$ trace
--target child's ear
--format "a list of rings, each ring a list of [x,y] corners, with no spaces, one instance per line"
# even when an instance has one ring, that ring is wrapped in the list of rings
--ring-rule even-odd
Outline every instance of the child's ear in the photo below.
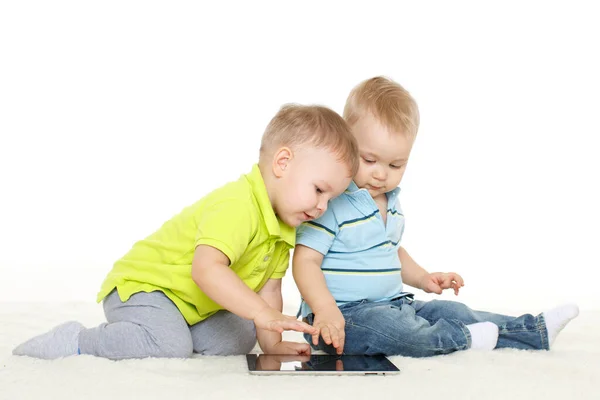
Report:
[[[281,147],[275,154],[273,160],[273,171],[274,175],[278,178],[282,177],[286,170],[290,161],[292,160],[293,156],[293,152],[287,147]]]

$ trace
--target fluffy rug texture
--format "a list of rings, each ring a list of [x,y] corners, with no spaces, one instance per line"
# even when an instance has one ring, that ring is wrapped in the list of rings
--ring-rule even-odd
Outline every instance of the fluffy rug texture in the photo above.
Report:
[[[402,371],[397,376],[256,376],[248,374],[244,356],[216,357],[196,356],[190,359],[155,359],[129,360],[116,362],[89,356],[78,356],[50,361],[12,356],[11,351],[17,344],[66,320],[78,320],[88,326],[94,326],[104,320],[101,306],[93,303],[0,303],[0,399],[122,399],[174,399],[187,398],[210,399],[315,399],[411,398],[418,399],[600,399],[600,310],[582,310],[578,318],[571,322],[558,338],[552,351],[531,351],[503,350],[488,352],[467,351],[426,359],[416,359],[396,356],[390,358]],[[301,335],[286,333],[286,339],[302,341]],[[286,304],[286,312],[294,314],[295,304]]]

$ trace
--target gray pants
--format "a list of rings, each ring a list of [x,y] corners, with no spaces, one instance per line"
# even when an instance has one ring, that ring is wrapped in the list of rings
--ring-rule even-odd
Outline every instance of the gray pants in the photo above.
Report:
[[[223,310],[192,326],[188,325],[180,312],[171,300],[159,291],[148,293],[142,292],[134,294],[129,300],[122,303],[115,289],[103,301],[104,310],[108,323],[104,323],[95,328],[85,329],[79,334],[79,349],[82,354],[89,354],[116,360],[121,359],[153,357],[187,358],[195,352],[206,355],[237,355],[249,353],[256,344],[256,334],[253,322],[239,317],[232,313]]]

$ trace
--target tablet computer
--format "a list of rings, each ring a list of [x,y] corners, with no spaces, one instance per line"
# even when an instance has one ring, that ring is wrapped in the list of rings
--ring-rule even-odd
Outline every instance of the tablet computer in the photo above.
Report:
[[[248,369],[251,374],[270,375],[289,374],[312,375],[383,375],[396,374],[400,372],[398,368],[384,356],[344,355],[315,355],[307,356],[260,354],[246,354]]]

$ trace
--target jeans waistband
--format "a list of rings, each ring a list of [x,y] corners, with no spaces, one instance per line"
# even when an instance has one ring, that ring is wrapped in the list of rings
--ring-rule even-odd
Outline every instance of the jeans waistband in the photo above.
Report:
[[[390,300],[390,301],[394,301],[402,299],[407,299],[411,304],[414,300],[414,294],[406,292],[407,293],[403,293],[396,297]]]

